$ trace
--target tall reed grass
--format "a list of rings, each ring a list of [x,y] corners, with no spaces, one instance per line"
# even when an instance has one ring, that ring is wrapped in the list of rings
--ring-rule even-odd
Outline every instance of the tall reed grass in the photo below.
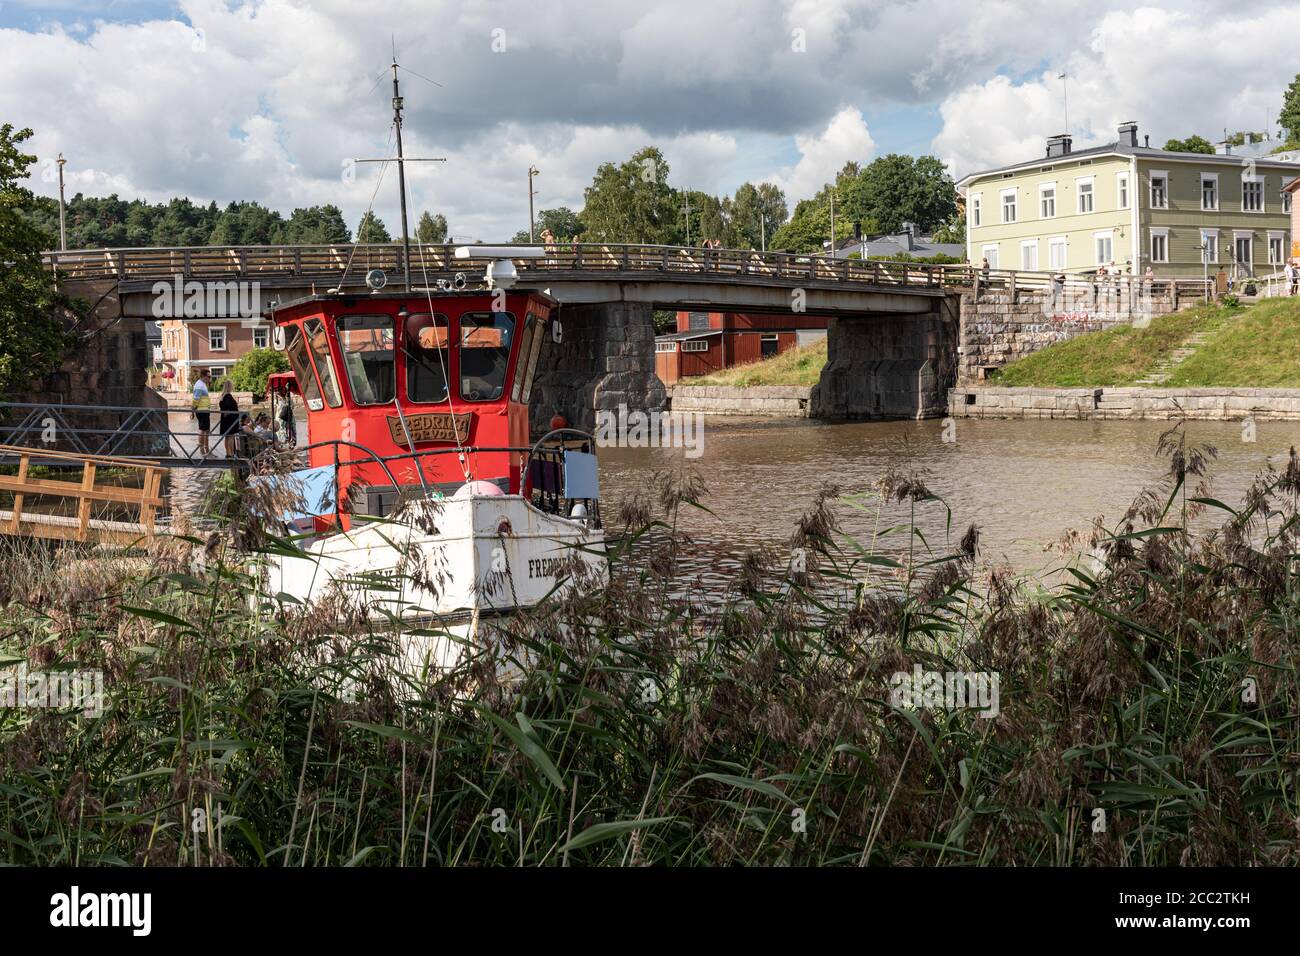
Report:
[[[890,475],[861,495],[819,494],[792,536],[790,553],[761,548],[747,557],[727,600],[702,600],[681,587],[676,514],[707,501],[697,483],[668,481],[622,508],[609,588],[577,588],[509,621],[456,669],[395,683],[387,673],[408,624],[369,621],[345,606],[305,609],[257,598],[243,546],[281,546],[240,523],[205,540],[178,537],[134,558],[10,543],[0,562],[4,664],[104,669],[108,701],[101,716],[33,709],[0,709],[0,860],[11,864],[198,865],[1047,865],[1294,864],[1300,861],[1300,679],[1300,578],[1296,571],[1300,463],[1260,477],[1235,508],[1198,489],[1214,457],[1173,430],[1160,443],[1170,476],[1110,529],[1095,528],[1069,584],[1050,590],[979,565],[977,528],[943,547],[905,525],[901,543],[855,541],[837,529],[840,509],[903,502],[913,509],[944,508],[919,476]],[[895,706],[890,681],[918,665],[927,670],[996,673],[1001,693],[996,718],[965,708]],[[1222,513],[1219,528],[1194,534],[1187,523],[1205,509]],[[522,679],[501,680],[504,659],[529,662]]]

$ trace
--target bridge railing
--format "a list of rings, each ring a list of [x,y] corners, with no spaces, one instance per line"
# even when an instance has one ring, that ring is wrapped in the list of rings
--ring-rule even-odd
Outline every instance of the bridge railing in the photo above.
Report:
[[[544,244],[544,258],[515,260],[520,276],[595,278],[603,274],[705,275],[740,279],[857,284],[865,286],[938,289],[1003,288],[1025,291],[1058,291],[1063,283],[1056,272],[981,269],[969,264],[940,264],[845,258],[737,249],[713,249],[647,244],[568,243]],[[117,279],[121,281],[169,281],[179,275],[186,279],[325,279],[360,284],[367,270],[380,269],[393,276],[405,268],[401,243],[97,249],[45,253],[45,264],[68,279]],[[464,244],[411,244],[412,277],[483,272],[488,259],[455,259],[454,250]],[[1070,288],[1145,283],[1145,289],[1184,296],[1204,296],[1207,288],[1201,279],[1146,279],[1138,276],[1106,277],[1076,274],[1062,280]]]

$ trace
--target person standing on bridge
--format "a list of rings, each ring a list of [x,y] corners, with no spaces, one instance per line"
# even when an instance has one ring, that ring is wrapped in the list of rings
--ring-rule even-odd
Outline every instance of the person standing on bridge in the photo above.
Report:
[[[210,370],[205,368],[201,372],[193,387],[191,407],[192,413],[198,424],[198,449],[201,456],[207,457],[209,453],[210,415],[210,399],[209,394]]]
[[[234,458],[237,454],[237,441],[239,425],[239,417],[238,404],[232,393],[232,384],[228,377],[223,383],[222,394],[219,404],[220,413],[219,430],[224,442],[225,454],[227,458]]]

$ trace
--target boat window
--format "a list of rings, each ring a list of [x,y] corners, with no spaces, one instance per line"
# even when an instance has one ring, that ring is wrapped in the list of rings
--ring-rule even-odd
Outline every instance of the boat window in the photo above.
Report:
[[[304,402],[309,410],[320,410],[324,407],[317,379],[308,356],[306,341],[298,325],[294,324],[287,327],[286,336],[286,353],[300,388]]]
[[[460,389],[462,398],[468,401],[490,401],[498,399],[503,395],[515,321],[513,315],[507,312],[490,312],[486,313],[467,313],[460,318]]]
[[[337,326],[344,367],[354,401],[360,405],[390,404],[394,396],[394,321],[390,316],[376,315],[348,315],[339,317]]]
[[[341,400],[331,358],[324,324],[318,319],[311,319],[303,324],[307,343],[320,379],[321,389],[327,403],[332,407],[339,407]]]
[[[518,403],[521,399],[522,389],[531,350],[531,341],[536,331],[538,324],[535,314],[529,313],[526,321],[525,328],[521,336],[521,343],[516,364],[516,370],[512,386],[511,399]]]
[[[437,403],[447,400],[450,356],[448,349],[448,318],[444,315],[423,313],[410,315],[407,320],[406,371],[408,400],[418,403]]]
[[[540,319],[536,324],[536,330],[532,340],[530,354],[527,358],[527,366],[521,396],[521,401],[526,404],[530,401],[530,397],[541,348],[546,337],[544,333],[545,325]]]

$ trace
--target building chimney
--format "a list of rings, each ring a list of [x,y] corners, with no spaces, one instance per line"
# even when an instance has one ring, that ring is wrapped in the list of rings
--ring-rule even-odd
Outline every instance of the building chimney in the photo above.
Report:
[[[1071,148],[1072,140],[1069,134],[1058,134],[1048,138],[1047,143],[1047,152],[1047,157],[1061,156],[1071,153]]]
[[[1120,146],[1127,146],[1134,147],[1138,146],[1138,128],[1136,122],[1129,121],[1120,125],[1118,129],[1118,141]]]

